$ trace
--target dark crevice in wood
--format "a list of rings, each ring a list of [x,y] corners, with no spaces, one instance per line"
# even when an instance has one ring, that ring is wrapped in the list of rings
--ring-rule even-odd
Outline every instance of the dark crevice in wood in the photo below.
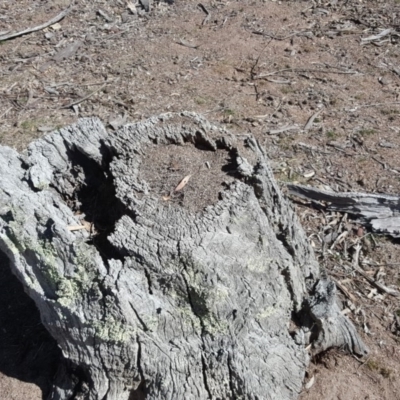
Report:
[[[231,365],[231,356],[232,355],[228,354],[227,362],[227,366],[229,374],[229,386],[231,394],[231,400],[236,400],[237,398],[237,397],[235,393],[234,381],[234,377]]]
[[[146,394],[147,390],[146,385],[146,381],[141,363],[142,359],[142,346],[138,335],[137,334],[136,341],[138,346],[137,355],[137,368],[140,378],[140,383],[137,389],[133,390],[130,395],[129,400],[145,400],[146,398]]]
[[[149,293],[152,294],[153,294],[152,288],[152,284],[151,275],[145,266],[144,268],[144,272],[147,280]]]
[[[72,208],[74,212],[85,214],[85,220],[93,225],[95,232],[87,243],[94,245],[107,265],[109,259],[118,259],[123,261],[125,255],[120,252],[109,242],[108,237],[114,230],[115,224],[123,215],[130,214],[128,210],[116,196],[114,181],[109,168],[111,157],[110,153],[102,145],[103,160],[102,167],[76,149],[68,151],[68,155],[72,165],[71,173],[74,173],[79,186],[77,186],[71,198],[64,193],[60,193],[61,195]]]
[[[202,370],[203,380],[204,386],[208,394],[208,399],[212,399],[213,398],[208,384],[207,377],[207,368],[206,364],[203,353],[201,356]]]
[[[130,304],[133,311],[141,326],[144,332],[150,331],[149,330],[147,326],[143,320],[140,316],[135,307],[132,306],[132,304]]]
[[[285,268],[281,270],[281,274],[283,277],[285,281],[287,289],[288,289],[291,300],[294,305],[294,309],[298,308],[297,307],[297,303],[292,285],[291,279],[290,272],[288,268]]]
[[[66,377],[63,376],[67,373],[71,374],[75,383],[74,389],[72,394],[69,400],[76,400],[84,398],[88,394],[90,390],[90,375],[84,372],[83,368],[71,365],[66,371],[63,367],[60,371],[60,381]],[[67,362],[66,364],[72,364]]]

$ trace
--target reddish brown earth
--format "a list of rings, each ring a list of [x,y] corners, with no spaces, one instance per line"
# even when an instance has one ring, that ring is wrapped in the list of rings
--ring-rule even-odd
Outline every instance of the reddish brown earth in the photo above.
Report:
[[[293,181],[331,189],[400,194],[400,1],[273,1],[250,0],[226,1],[208,0],[202,4],[210,14],[209,18],[196,1],[178,0],[171,4],[156,1],[148,14],[139,8],[135,15],[123,0],[107,1],[75,1],[71,12],[55,26],[0,43],[0,143],[22,150],[35,138],[84,116],[98,115],[112,130],[122,123],[133,122],[162,112],[188,110],[202,113],[211,121],[222,124],[235,134],[253,134],[268,150],[277,179],[283,183]],[[375,289],[351,268],[355,245],[361,244],[359,264],[367,274],[393,288],[399,288],[400,247],[397,241],[371,234],[342,215],[313,210],[308,206],[296,203],[297,210],[322,265],[348,294],[339,293],[344,310],[356,325],[372,351],[368,359],[360,360],[334,349],[314,360],[308,373],[314,384],[302,393],[301,400],[340,399],[399,399],[400,315],[399,300]],[[0,316],[0,392],[5,399],[37,400],[46,394],[57,357],[50,339],[42,329],[33,305],[26,299],[20,300],[18,283],[5,270]],[[2,0],[0,4],[0,31],[18,31],[44,23],[69,5],[68,0]],[[323,245],[324,236],[348,232],[342,243]],[[392,33],[374,41],[362,40],[390,28]],[[313,124],[305,129],[307,120],[319,111]],[[290,130],[276,133],[281,127],[295,127]],[[185,174],[181,176],[172,177],[176,185]]]

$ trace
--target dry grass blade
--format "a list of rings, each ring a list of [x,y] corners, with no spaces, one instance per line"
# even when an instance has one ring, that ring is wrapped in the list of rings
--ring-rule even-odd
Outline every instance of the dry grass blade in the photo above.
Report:
[[[181,190],[186,186],[189,181],[191,177],[191,175],[186,175],[188,176],[185,176],[174,190],[176,192]]]

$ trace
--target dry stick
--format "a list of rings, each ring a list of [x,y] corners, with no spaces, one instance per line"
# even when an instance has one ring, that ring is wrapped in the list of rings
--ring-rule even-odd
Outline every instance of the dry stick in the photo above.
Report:
[[[99,88],[93,91],[86,96],[80,99],[70,103],[68,105],[60,107],[62,109],[64,109],[69,108],[82,102],[86,100],[96,93],[102,90],[109,82],[108,82],[106,83],[105,83]]]
[[[356,302],[356,298],[350,293],[340,281],[335,278],[331,276],[330,277],[335,283],[335,284],[343,294],[353,302],[353,303]]]
[[[259,31],[252,31],[251,33],[268,37],[272,39],[272,40],[283,41],[288,39],[292,37],[303,33],[309,32],[311,31],[302,31],[292,32],[292,33],[285,36],[276,36],[272,34],[266,33]]]
[[[58,22],[64,18],[70,11],[71,11],[72,7],[71,5],[55,17],[47,22],[41,25],[32,28],[28,28],[22,31],[2,36],[0,36],[0,41],[5,41],[11,39],[44,29],[45,28]]]
[[[179,39],[181,40],[174,42],[185,47],[196,49],[199,47],[200,47],[200,45],[192,44],[182,39]]]
[[[7,113],[8,115],[8,112],[12,110],[12,107],[11,107],[7,109],[4,113],[0,115],[0,121]]]
[[[286,71],[298,73],[307,72],[319,73],[336,74],[361,74],[360,72],[356,71],[348,70],[350,71],[340,71],[324,70],[314,69],[294,68],[290,68],[286,69],[281,70],[259,75],[254,77],[254,79],[262,79],[269,76],[278,74],[278,73],[282,72],[286,72]]]
[[[262,55],[266,49],[272,41],[274,39],[270,39],[270,40],[261,51],[258,56],[255,62],[250,71],[250,77],[252,81],[255,78],[254,73],[254,71],[259,62],[260,59]]]
[[[323,110],[324,109],[320,109],[320,110],[313,114],[308,120],[306,124],[303,129],[306,131],[310,129],[314,121]]]
[[[202,25],[204,25],[210,20],[211,16],[211,14],[206,8],[203,4],[199,3],[198,6],[206,15],[206,16],[202,22]]]
[[[395,297],[399,297],[400,296],[400,292],[397,291],[393,289],[389,288],[369,277],[367,273],[364,271],[358,266],[359,262],[359,256],[361,248],[361,246],[358,242],[357,245],[353,248],[355,248],[355,252],[353,260],[353,264],[352,266],[355,271],[356,271],[366,279],[371,285],[375,287],[382,292],[383,292]]]

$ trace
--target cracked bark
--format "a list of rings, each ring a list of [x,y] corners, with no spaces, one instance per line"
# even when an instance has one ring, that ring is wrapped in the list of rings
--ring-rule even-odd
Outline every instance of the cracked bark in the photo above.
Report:
[[[65,358],[64,370],[55,381],[51,399],[125,400],[148,399],[295,399],[299,395],[309,358],[306,337],[313,325],[313,351],[318,352],[332,346],[345,346],[362,356],[366,351],[353,326],[341,313],[336,303],[334,285],[323,276],[296,216],[274,180],[265,152],[252,137],[236,137],[192,113],[158,115],[142,122],[125,126],[116,134],[109,134],[98,119],[85,119],[35,142],[22,154],[0,146],[0,249],[8,256],[13,270],[39,308],[44,325],[59,344]],[[226,151],[234,161],[236,178],[220,195],[219,201],[197,212],[160,201],[138,174],[147,144],[187,146],[194,145],[198,151]],[[68,225],[79,225],[83,215],[91,219],[98,233],[93,236],[84,230],[68,231]],[[297,332],[288,332],[292,317],[297,321]],[[74,370],[81,370],[81,384],[74,376]]]

